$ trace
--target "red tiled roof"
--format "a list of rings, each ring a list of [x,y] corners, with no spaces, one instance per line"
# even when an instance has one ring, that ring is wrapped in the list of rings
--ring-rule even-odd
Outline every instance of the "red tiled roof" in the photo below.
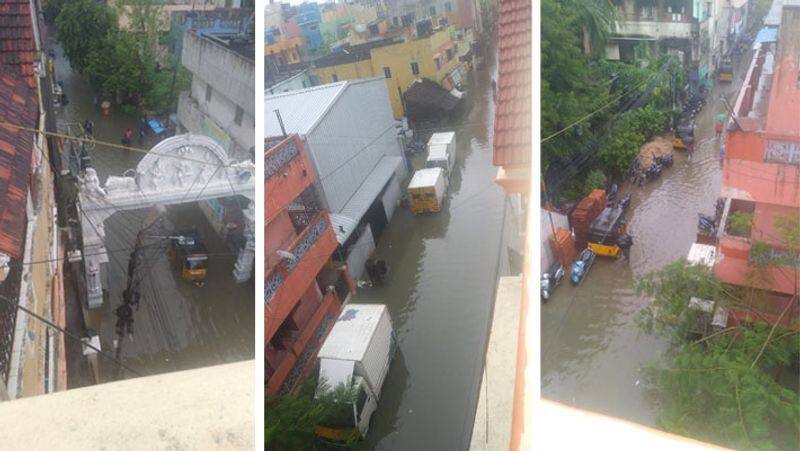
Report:
[[[29,0],[1,0],[0,5],[0,65],[15,66],[30,88],[35,88],[34,62],[36,57],[36,51],[33,36],[32,19]]]
[[[33,133],[0,125],[0,250],[15,259],[22,258],[26,224],[26,202],[34,138]],[[36,127],[37,113],[36,95],[14,68],[0,65],[0,121],[32,128]]]
[[[498,33],[499,75],[497,86],[497,96],[494,127],[494,148],[493,163],[498,166],[527,165],[531,162],[531,146],[532,142],[531,129],[531,59],[532,55],[531,42],[531,0],[501,0],[500,5]]]

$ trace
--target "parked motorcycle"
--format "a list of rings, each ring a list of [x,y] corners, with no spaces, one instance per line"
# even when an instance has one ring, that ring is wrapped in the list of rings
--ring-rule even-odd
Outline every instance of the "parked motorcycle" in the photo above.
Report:
[[[661,156],[655,157],[654,161],[663,167],[672,167],[674,163],[674,159],[672,155],[664,155],[666,156]]]
[[[596,255],[591,249],[587,248],[582,251],[577,261],[574,262],[572,268],[571,281],[573,286],[579,285],[585,277],[594,262]]]
[[[612,184],[611,187],[606,190],[606,197],[608,202],[613,202],[615,199],[617,195],[618,191],[618,185],[616,184]]]
[[[547,303],[552,293],[555,289],[563,280],[565,273],[564,267],[560,262],[556,261],[550,267],[541,277],[541,298],[543,303]]]
[[[620,202],[620,206],[621,206],[623,210],[625,210],[630,206],[632,198],[632,193],[630,192],[625,196],[624,196]]]
[[[715,233],[716,229],[715,219],[701,213],[698,213],[698,227],[701,231],[706,233],[711,234]]]

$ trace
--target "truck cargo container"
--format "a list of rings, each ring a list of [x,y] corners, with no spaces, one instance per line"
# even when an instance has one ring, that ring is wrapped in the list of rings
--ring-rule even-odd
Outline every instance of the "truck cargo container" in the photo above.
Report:
[[[426,160],[426,168],[430,168],[439,167],[446,171],[446,177],[449,178],[455,164],[456,152],[456,143],[455,132],[441,132],[439,133],[434,133],[429,140],[427,145],[428,149],[428,156]]]
[[[414,175],[407,189],[411,207],[413,213],[416,214],[428,212],[438,212],[441,210],[447,187],[447,182],[443,169],[438,167],[418,170]]]

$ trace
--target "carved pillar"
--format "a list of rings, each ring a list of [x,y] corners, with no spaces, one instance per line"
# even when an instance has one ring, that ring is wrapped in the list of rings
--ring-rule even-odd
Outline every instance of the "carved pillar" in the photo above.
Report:
[[[254,203],[251,199],[247,209],[243,211],[245,223],[244,237],[246,238],[246,242],[244,246],[240,251],[233,271],[233,275],[238,283],[243,283],[249,280],[253,269],[255,253],[255,214]]]

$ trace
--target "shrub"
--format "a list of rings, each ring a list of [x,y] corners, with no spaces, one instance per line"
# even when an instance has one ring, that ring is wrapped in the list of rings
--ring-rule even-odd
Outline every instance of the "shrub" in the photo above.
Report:
[[[728,218],[727,227],[727,232],[732,235],[743,237],[746,237],[750,235],[750,231],[752,227],[753,215],[752,213],[740,212],[737,211],[730,214]]]

